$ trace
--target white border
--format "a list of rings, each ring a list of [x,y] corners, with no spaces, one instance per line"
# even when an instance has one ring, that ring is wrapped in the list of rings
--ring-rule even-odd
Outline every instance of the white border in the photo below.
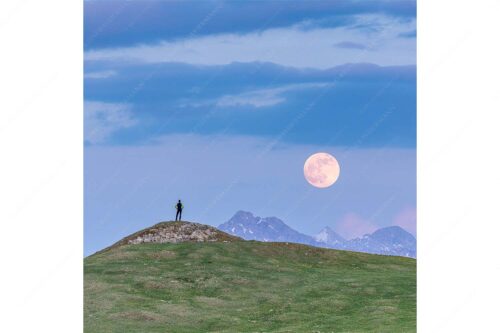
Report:
[[[83,86],[82,79],[83,38],[82,1],[2,1],[0,3],[0,160],[0,221],[1,225],[0,248],[1,259],[0,290],[1,313],[0,332],[78,332],[83,330],[82,269],[83,184],[82,113]]]
[[[441,1],[419,0],[418,17],[418,174],[417,216],[418,276],[418,332],[500,332],[498,300],[500,296],[499,203],[499,131],[500,91],[498,80],[500,74],[498,41],[500,1]]]

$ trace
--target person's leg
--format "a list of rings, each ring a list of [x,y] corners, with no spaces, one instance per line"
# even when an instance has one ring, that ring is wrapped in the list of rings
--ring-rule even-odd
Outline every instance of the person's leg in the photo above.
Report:
[[[183,220],[182,219],[182,210],[180,210],[179,213],[179,221]]]
[[[175,221],[179,220],[178,219],[179,214],[179,210],[177,210],[176,215]]]

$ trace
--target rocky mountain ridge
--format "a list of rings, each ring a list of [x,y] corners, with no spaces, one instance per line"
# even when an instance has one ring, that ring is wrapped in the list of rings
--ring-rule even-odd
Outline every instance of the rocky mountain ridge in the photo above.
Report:
[[[256,216],[249,212],[242,211],[238,211],[229,221],[223,224],[219,225],[219,229],[232,235],[236,235],[246,240],[270,241],[279,242],[291,242],[317,246],[317,242],[311,236],[303,234],[293,229],[276,217],[269,217],[263,218]]]
[[[415,237],[398,226],[392,226],[379,229],[371,234],[367,234],[361,237],[349,240],[346,240],[329,227],[324,227],[315,237],[300,233],[287,225],[281,220],[275,217],[269,217],[263,218],[256,216],[249,212],[239,211],[228,221],[219,225],[219,229],[233,235],[238,236],[246,240],[251,240],[281,242],[291,242],[305,244],[320,247],[378,254],[402,256],[416,258],[416,241]]]

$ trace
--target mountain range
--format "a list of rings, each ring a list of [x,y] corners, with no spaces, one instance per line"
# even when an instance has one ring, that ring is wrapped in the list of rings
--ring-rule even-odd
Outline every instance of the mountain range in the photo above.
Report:
[[[258,217],[249,212],[242,211],[238,211],[232,218],[218,227],[219,229],[232,235],[240,237],[246,240],[255,240],[269,242],[288,242],[305,244],[320,247],[378,254],[409,257],[416,258],[416,240],[414,236],[398,226],[392,226],[381,228],[370,234],[365,234],[364,236],[348,240],[342,237],[329,227],[325,227],[316,236],[311,236],[298,232],[276,217]]]

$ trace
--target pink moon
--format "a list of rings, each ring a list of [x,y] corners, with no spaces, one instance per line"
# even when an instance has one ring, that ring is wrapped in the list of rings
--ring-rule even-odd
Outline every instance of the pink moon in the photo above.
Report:
[[[312,155],[307,159],[304,165],[304,176],[307,181],[312,185],[318,188],[326,188],[334,184],[337,180],[339,176],[340,172],[340,167],[338,161],[332,155],[323,152],[319,152]]]

